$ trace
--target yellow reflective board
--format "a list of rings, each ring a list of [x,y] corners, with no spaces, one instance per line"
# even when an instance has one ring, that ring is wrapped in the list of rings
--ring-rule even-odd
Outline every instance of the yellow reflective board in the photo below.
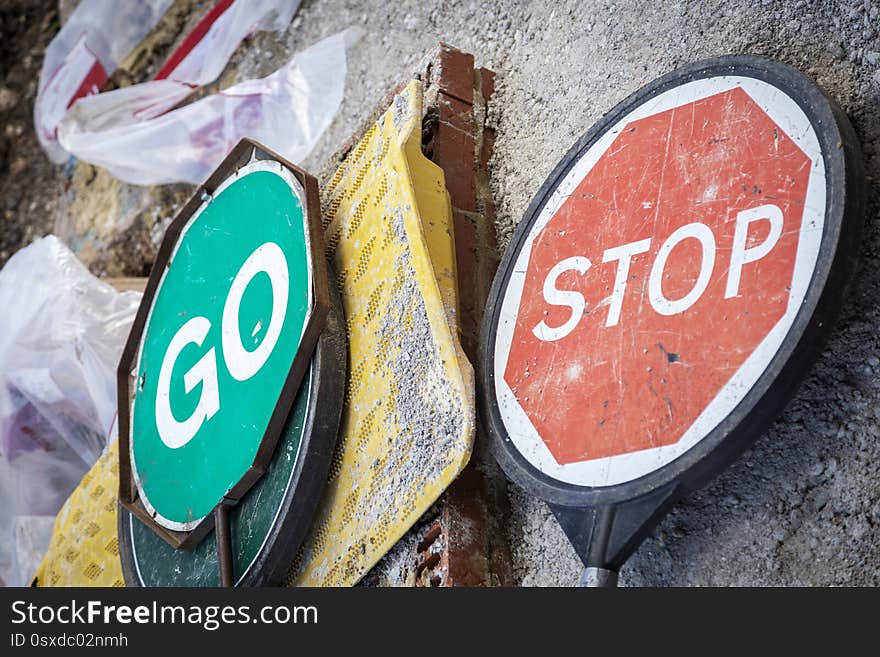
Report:
[[[451,209],[442,170],[424,157],[421,150],[421,82],[413,81],[401,92],[337,170],[324,194],[325,240],[345,309],[350,365],[340,434],[328,484],[312,529],[290,570],[290,584],[342,586],[355,584],[425,512],[467,463],[474,438],[473,371],[458,342],[457,293]]]
[[[81,587],[86,586],[124,586],[117,535],[118,449],[118,441],[114,439],[106,451],[82,479],[57,515],[48,551],[35,576],[37,586]]]

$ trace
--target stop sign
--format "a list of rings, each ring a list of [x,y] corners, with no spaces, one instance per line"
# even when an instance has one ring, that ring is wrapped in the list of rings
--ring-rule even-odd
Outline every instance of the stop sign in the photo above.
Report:
[[[173,545],[193,544],[210,528],[210,516],[218,504],[238,501],[265,470],[310,360],[329,306],[315,179],[246,140],[239,145],[172,223],[165,237],[120,365],[120,435],[124,456],[119,499]]]
[[[484,325],[481,373],[485,419],[495,438],[495,451],[508,474],[537,495],[561,507],[613,507],[664,489],[657,502],[639,510],[645,522],[628,522],[635,532],[675,497],[673,491],[697,485],[732,458],[786,402],[839,304],[841,289],[852,268],[855,229],[863,207],[859,150],[846,119],[809,80],[788,67],[751,57],[729,57],[698,64],[655,81],[616,107],[571,150],[538,193],[516,233],[501,265]]]

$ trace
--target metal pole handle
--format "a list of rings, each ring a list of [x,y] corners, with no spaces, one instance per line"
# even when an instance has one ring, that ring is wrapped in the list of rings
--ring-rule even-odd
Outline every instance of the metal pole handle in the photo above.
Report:
[[[618,572],[600,567],[586,567],[582,574],[578,584],[580,587],[613,588],[617,586],[618,580]]]
[[[231,536],[229,524],[229,514],[230,506],[224,502],[220,502],[215,509],[214,513],[215,519],[215,537],[217,545],[217,553],[220,581],[220,586],[225,587],[234,587],[234,581],[232,557]]]

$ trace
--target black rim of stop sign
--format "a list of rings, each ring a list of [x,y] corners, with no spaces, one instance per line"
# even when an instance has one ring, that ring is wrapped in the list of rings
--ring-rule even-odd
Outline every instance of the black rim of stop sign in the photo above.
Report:
[[[527,491],[549,503],[585,565],[616,571],[677,498],[705,484],[760,436],[793,395],[818,354],[841,307],[845,288],[854,270],[859,249],[858,238],[865,206],[863,166],[857,139],[844,113],[807,77],[787,65],[751,56],[729,56],[696,63],[657,79],[623,101],[595,125],[571,148],[537,193],[515,233],[501,263],[490,294],[482,328],[478,380],[482,419],[490,434],[493,452],[507,475]],[[562,182],[589,149],[621,121],[665,92],[695,81],[728,77],[748,78],[772,86],[798,105],[816,133],[825,169],[825,209],[823,230],[814,266],[802,302],[785,337],[749,390],[715,427],[675,459],[632,480],[600,486],[577,485],[545,474],[529,461],[513,443],[500,409],[495,371],[496,342],[500,329],[502,307],[518,258],[542,212]]]

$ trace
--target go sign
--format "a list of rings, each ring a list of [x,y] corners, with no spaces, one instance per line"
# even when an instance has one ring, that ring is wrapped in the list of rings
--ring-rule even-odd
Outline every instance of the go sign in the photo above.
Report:
[[[276,242],[269,241],[260,245],[249,255],[235,275],[223,304],[220,326],[223,363],[231,379],[242,382],[248,381],[262,369],[274,351],[287,317],[291,278],[285,253]],[[220,409],[220,399],[216,348],[212,347],[183,374],[183,394],[188,395],[201,383],[197,405],[184,421],[177,420],[171,406],[172,373],[187,345],[202,346],[212,329],[212,323],[206,316],[196,316],[184,323],[172,337],[163,354],[155,391],[146,385],[146,364],[150,359],[152,349],[162,350],[164,332],[160,331],[147,342],[147,357],[142,351],[139,389],[156,402],[152,409],[139,400],[137,408],[144,417],[154,412],[158,436],[166,447],[173,449],[184,447]],[[263,317],[254,323],[247,343],[258,343],[257,347],[249,351],[244,345],[240,329],[242,324],[242,303],[245,290],[261,272],[269,278],[269,290],[254,287],[252,304]],[[293,281],[300,288],[293,291],[305,302],[295,307],[296,316],[292,318],[293,330],[302,330],[311,295],[308,272],[295,272]],[[191,283],[175,268],[174,273],[166,276],[163,285],[170,289],[186,289]],[[186,399],[177,385],[176,405],[187,406]],[[222,213],[224,203],[219,201],[212,209]],[[169,311],[158,303],[154,307],[159,313]],[[263,322],[267,315],[269,320],[264,328]],[[166,304],[173,310],[175,303]],[[283,361],[280,354],[275,362]]]
[[[223,499],[237,500],[258,477],[268,461],[314,347],[327,303],[316,303],[316,290],[324,284],[323,256],[316,258],[313,240],[319,235],[312,214],[317,213],[314,180],[274,159],[253,158],[216,180],[209,180],[169,230],[129,342],[134,360],[125,372],[132,386],[127,432],[131,485],[126,492],[137,516],[147,516],[165,538],[196,529]],[[241,147],[233,155],[240,159]]]
[[[789,67],[752,57],[729,57],[698,64],[660,79],[625,100],[575,145],[538,194],[513,239],[499,271],[484,324],[481,369],[484,411],[502,467],[519,483],[553,504],[583,557],[597,566],[619,565],[640,534],[679,493],[706,480],[755,438],[790,396],[836,313],[857,252],[855,239],[864,204],[858,146],[845,116],[808,80]],[[616,534],[620,545],[591,552],[586,544],[601,534],[610,542]],[[570,520],[571,508],[589,508],[592,520]],[[633,518],[614,517],[628,507]]]

